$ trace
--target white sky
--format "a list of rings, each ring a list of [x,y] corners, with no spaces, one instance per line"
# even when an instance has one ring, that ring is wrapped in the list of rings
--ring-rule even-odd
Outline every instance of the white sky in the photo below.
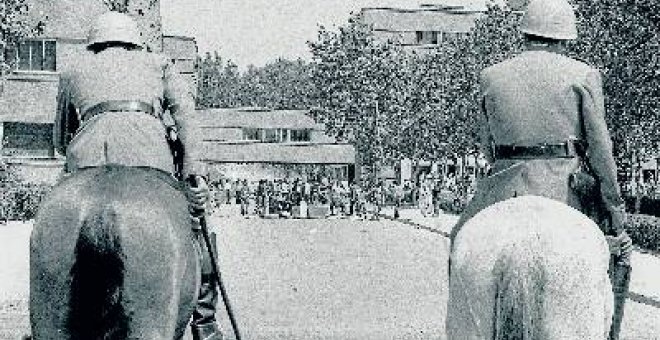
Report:
[[[242,68],[250,64],[260,66],[279,57],[294,59],[298,57],[310,58],[306,42],[316,38],[318,23],[328,27],[345,23],[351,12],[358,12],[363,7],[416,7],[421,3],[438,3],[438,0],[161,0],[161,11],[165,33],[191,36],[195,37],[201,53],[217,50],[222,57],[231,59]],[[476,0],[443,0],[442,3],[473,2]]]

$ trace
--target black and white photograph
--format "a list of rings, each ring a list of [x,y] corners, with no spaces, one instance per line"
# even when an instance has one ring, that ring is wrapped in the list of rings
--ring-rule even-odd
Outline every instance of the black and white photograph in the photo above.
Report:
[[[660,2],[656,0],[2,0],[0,7],[0,340],[660,340]]]

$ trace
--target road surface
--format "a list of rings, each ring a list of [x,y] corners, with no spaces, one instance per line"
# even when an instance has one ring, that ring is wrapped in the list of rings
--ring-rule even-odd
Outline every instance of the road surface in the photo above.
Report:
[[[311,220],[244,219],[239,217],[214,217],[210,222],[218,232],[221,269],[244,339],[444,339],[444,325],[447,288],[446,268],[448,240],[440,234],[390,220],[360,221],[345,219]],[[18,339],[29,331],[27,304],[29,224],[12,223],[0,227],[0,339]],[[660,339],[660,308],[628,301],[622,339],[634,340]],[[228,319],[221,308],[220,318],[230,340]]]

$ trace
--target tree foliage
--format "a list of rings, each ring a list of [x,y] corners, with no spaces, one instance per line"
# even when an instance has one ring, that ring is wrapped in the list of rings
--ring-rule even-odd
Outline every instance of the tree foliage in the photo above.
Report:
[[[197,105],[201,108],[220,108],[250,106],[266,107],[276,109],[306,109],[314,106],[315,94],[315,89],[310,81],[311,75],[309,64],[301,60],[292,61],[284,59],[279,59],[262,67],[249,66],[246,71],[240,72],[236,64],[229,60],[225,61],[216,53],[212,54],[207,53],[204,58],[199,57],[197,61],[198,87],[198,96]]]
[[[313,56],[314,69],[312,80],[318,92],[320,110],[315,111],[317,120],[326,124],[327,132],[341,139],[345,139],[353,143],[356,148],[361,164],[374,165],[378,162],[393,158],[399,152],[397,144],[389,141],[401,139],[401,134],[393,128],[410,119],[411,90],[414,86],[412,74],[409,70],[413,65],[413,59],[393,43],[380,44],[375,41],[370,28],[361,22],[359,15],[351,18],[348,25],[335,32],[320,27],[317,41],[309,43]]]
[[[473,115],[471,115],[476,93],[474,89],[476,64],[466,60],[466,56],[474,57],[474,53],[468,46],[468,37],[458,37],[449,40],[432,53],[415,53],[405,50],[395,41],[382,42],[374,38],[371,29],[358,14],[336,32],[320,28],[317,41],[310,43],[313,56],[314,72],[313,80],[319,92],[319,104],[322,109],[317,112],[317,120],[325,123],[328,132],[336,136],[346,138],[355,145],[362,165],[376,165],[393,162],[404,157],[433,160],[474,149]],[[367,178],[375,173],[366,173]]]
[[[319,104],[322,109],[317,112],[317,118],[328,126],[328,131],[338,136],[347,136],[355,145],[367,164],[378,159],[397,159],[403,157],[432,159],[473,150],[478,142],[476,135],[476,118],[480,113],[478,76],[482,69],[521,53],[522,37],[518,30],[522,14],[492,6],[476,23],[472,32],[460,38],[444,42],[432,53],[411,53],[398,48],[396,42],[377,42],[369,27],[362,23],[358,14],[336,32],[320,29],[317,41],[310,43],[315,68],[313,80],[319,92]],[[652,0],[575,0],[579,25],[580,38],[568,45],[568,54],[595,66],[603,72],[607,122],[612,133],[617,161],[621,164],[634,152],[657,155],[660,138],[656,132],[660,126],[660,69],[658,53],[658,29],[660,25],[660,3]]]
[[[642,158],[658,154],[660,138],[657,132],[660,127],[660,63],[659,52],[660,3],[654,0],[576,0],[580,37],[571,47],[571,52],[576,58],[580,58],[599,68],[604,73],[604,90],[606,97],[606,118],[611,131],[618,162],[626,161],[633,153],[643,153]]]
[[[14,66],[15,61],[6,59],[8,49],[12,49],[24,38],[38,31],[39,26],[32,26],[28,17],[28,5],[26,0],[3,0],[0,4],[0,76],[6,75]]]

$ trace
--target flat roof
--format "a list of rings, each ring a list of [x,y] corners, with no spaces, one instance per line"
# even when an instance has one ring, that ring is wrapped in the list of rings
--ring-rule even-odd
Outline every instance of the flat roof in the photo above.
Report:
[[[275,143],[263,143],[231,144],[208,142],[204,142],[203,145],[202,161],[210,163],[259,163],[294,164],[355,164],[355,150],[353,146],[349,144],[319,143],[289,143],[285,144]]]
[[[235,128],[239,127],[252,128],[274,128],[301,129],[324,130],[324,126],[315,122],[309,115],[310,110],[270,110],[246,108],[232,108],[230,109],[220,108],[197,110],[195,116],[202,128]]]
[[[430,8],[414,9],[370,8],[362,10],[362,17],[364,22],[372,26],[375,31],[401,32],[430,31],[453,32],[468,32],[472,30],[475,24],[476,19],[483,15],[483,11],[471,11],[463,9],[457,10],[451,10]]]

